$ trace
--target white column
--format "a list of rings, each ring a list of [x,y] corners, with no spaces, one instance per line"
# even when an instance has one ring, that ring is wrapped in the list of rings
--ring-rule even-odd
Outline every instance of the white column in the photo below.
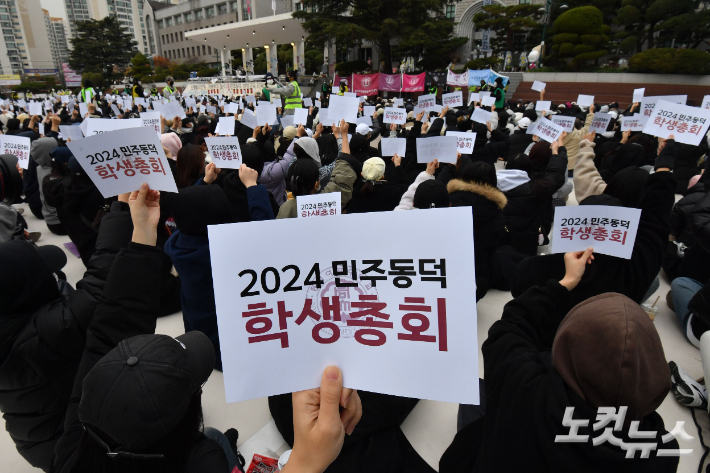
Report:
[[[243,11],[242,4],[243,0],[238,0],[237,13],[237,19],[239,22],[243,21]]]
[[[293,65],[292,69],[297,71],[298,69],[298,48],[296,44],[295,43],[291,43],[293,50]]]
[[[247,62],[250,64],[247,69],[249,72],[253,74],[254,69],[253,64],[253,50],[251,47],[247,47],[246,54],[247,52]]]
[[[305,74],[305,41],[301,41],[297,43],[297,56],[298,60],[297,63],[299,75]]]
[[[219,50],[220,55],[221,71],[221,75],[222,77],[226,77],[225,64],[225,54],[226,50],[222,49],[223,50]]]
[[[328,65],[329,67],[328,72],[329,76],[334,76],[335,72],[336,56],[336,43],[333,38],[328,45],[329,52],[328,57]]]
[[[272,60],[271,62],[272,54],[273,54],[277,53],[275,51],[272,53],[272,48],[268,45],[265,46],[266,52],[267,72],[274,74],[274,72],[272,69]]]

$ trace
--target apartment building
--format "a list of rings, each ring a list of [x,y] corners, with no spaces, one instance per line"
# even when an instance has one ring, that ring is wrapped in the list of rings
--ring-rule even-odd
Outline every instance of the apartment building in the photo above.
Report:
[[[48,46],[50,42],[44,15],[39,0],[0,0],[0,27],[2,31],[2,39],[0,43],[0,69],[2,74],[18,74],[22,73],[34,75],[52,75],[56,73],[52,52]]]

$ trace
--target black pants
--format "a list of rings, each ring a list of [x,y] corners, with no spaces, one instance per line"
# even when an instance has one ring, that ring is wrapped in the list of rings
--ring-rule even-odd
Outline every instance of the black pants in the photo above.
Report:
[[[58,224],[47,224],[48,229],[53,233],[57,235],[67,235],[67,232],[62,224]]]

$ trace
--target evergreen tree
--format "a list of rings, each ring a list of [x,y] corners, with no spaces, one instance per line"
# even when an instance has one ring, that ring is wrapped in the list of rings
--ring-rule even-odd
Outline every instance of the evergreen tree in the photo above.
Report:
[[[71,68],[77,71],[84,71],[101,72],[106,75],[112,72],[113,66],[124,67],[130,64],[135,52],[137,44],[133,39],[132,35],[123,28],[115,17],[110,16],[100,20],[90,20],[77,23],[77,36],[71,39],[72,46],[69,62]]]

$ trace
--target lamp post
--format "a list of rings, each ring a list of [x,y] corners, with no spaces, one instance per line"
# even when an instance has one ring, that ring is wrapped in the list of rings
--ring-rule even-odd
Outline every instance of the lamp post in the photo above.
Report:
[[[544,12],[544,21],[542,37],[541,45],[542,47],[540,58],[540,62],[542,62],[546,50],[545,43],[546,29],[549,22],[550,14],[549,16],[550,7],[553,5],[561,5],[559,9],[567,9],[569,5],[559,2],[554,2],[551,0],[547,0],[545,8],[540,7],[539,12]]]

